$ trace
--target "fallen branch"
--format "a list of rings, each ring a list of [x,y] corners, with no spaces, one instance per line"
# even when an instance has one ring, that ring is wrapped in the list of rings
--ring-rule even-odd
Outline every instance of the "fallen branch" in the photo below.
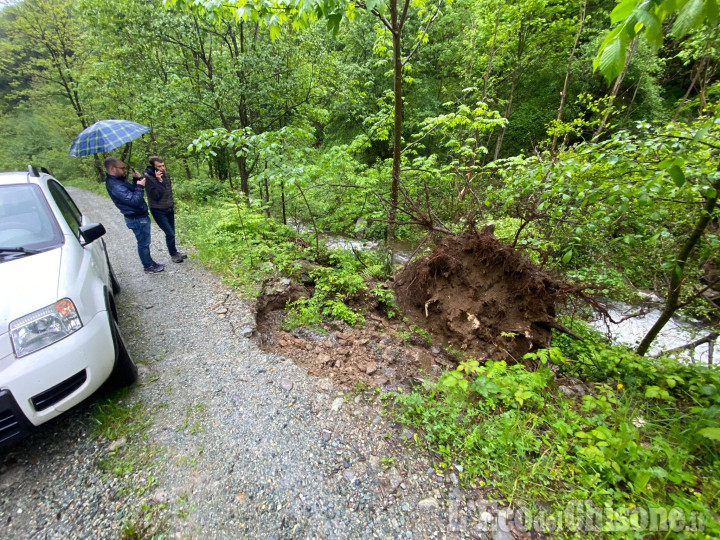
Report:
[[[582,337],[576,334],[566,327],[560,323],[554,320],[550,320],[547,324],[551,327],[576,339],[581,341],[585,341]]]
[[[690,343],[659,353],[655,357],[660,356],[664,354],[668,354],[678,352],[682,350],[691,350],[703,344],[707,343],[711,344],[715,342],[719,335],[717,332],[710,332],[707,336]],[[713,363],[712,362],[712,357],[709,358],[709,364]]]

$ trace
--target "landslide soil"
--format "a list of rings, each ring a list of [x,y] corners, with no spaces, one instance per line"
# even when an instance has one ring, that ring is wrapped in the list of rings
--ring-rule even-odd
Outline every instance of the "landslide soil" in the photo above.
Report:
[[[368,304],[368,298],[356,298],[356,305],[365,307],[366,325],[356,328],[335,322],[324,323],[320,329],[298,328],[291,332],[282,330],[285,303],[312,296],[312,283],[299,283],[286,278],[268,284],[258,301],[257,317],[261,348],[291,357],[315,376],[329,376],[337,384],[350,385],[358,383],[382,386],[408,383],[424,374],[439,374],[443,368],[454,367],[458,360],[447,350],[463,352],[481,360],[491,359],[518,362],[526,352],[551,345],[551,327],[560,328],[555,319],[556,306],[563,303],[570,294],[579,294],[579,287],[556,279],[490,233],[469,232],[445,237],[430,254],[409,264],[396,277],[393,286],[403,316],[388,319],[379,305]]]

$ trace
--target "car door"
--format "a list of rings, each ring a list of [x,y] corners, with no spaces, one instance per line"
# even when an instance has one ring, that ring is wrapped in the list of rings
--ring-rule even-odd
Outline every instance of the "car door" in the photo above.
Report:
[[[84,245],[80,230],[81,226],[86,225],[88,221],[62,185],[54,179],[49,179],[47,183],[48,191],[59,211],[58,219],[63,221],[66,226],[66,243],[63,249],[63,258],[58,286],[58,297],[73,296],[80,302],[79,310],[92,317],[99,312],[106,310],[105,289],[108,285],[108,273],[107,262],[102,241],[97,241]]]

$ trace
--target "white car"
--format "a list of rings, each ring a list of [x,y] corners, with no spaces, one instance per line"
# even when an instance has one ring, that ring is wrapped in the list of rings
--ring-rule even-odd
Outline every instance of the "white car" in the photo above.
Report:
[[[24,436],[33,428],[61,414],[90,396],[110,378],[112,385],[130,385],[137,379],[137,368],[129,354],[118,328],[114,296],[120,289],[109,262],[102,235],[106,234],[103,225],[88,222],[61,184],[44,170],[40,172],[30,165],[27,172],[0,173],[0,445],[6,445]]]

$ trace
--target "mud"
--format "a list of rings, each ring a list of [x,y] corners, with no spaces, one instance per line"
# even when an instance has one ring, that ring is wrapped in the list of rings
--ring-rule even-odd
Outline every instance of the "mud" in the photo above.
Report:
[[[549,346],[556,307],[578,287],[554,279],[516,251],[490,234],[467,233],[444,238],[432,253],[408,265],[396,278],[394,288],[405,321],[398,317],[387,319],[376,305],[364,305],[366,324],[361,328],[354,328],[338,322],[326,322],[321,328],[312,330],[300,328],[288,333],[282,329],[286,303],[312,294],[312,286],[284,278],[268,284],[258,301],[257,319],[261,348],[290,357],[314,375],[332,378],[335,383],[348,386],[359,383],[382,386],[410,383],[426,374],[438,374],[457,365],[457,358],[447,351],[453,350],[482,359],[520,361],[528,351]],[[418,327],[430,333],[431,341],[413,329]]]
[[[405,315],[413,322],[430,331],[435,341],[481,359],[520,361],[526,352],[550,346],[551,328],[558,326],[554,319],[556,306],[564,302],[569,294],[578,290],[573,284],[556,280],[510,246],[504,244],[493,235],[470,232],[444,238],[432,253],[413,262],[397,277],[395,289],[398,300]]]
[[[281,324],[284,315],[278,311],[265,316],[259,326],[261,347],[268,352],[275,352],[291,358],[310,373],[319,377],[330,377],[334,383],[347,387],[359,384],[382,387],[401,385],[409,386],[427,374],[439,375],[443,368],[453,368],[456,364],[455,359],[439,348],[426,345],[423,337],[403,329],[407,326],[373,314],[368,317],[365,327],[360,329],[332,322],[325,324],[319,329],[298,328],[291,332],[282,331]]]

